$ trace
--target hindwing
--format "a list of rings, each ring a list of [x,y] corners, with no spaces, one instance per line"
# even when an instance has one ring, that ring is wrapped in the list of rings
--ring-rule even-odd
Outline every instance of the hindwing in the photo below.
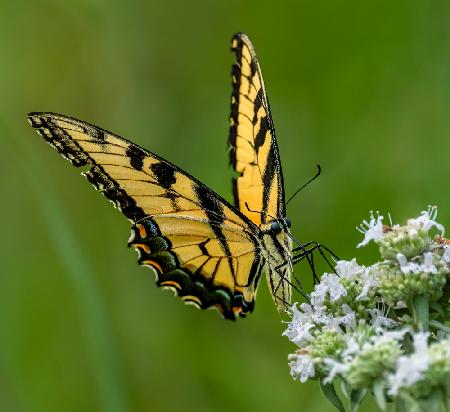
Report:
[[[231,48],[235,55],[237,60],[232,69],[232,76],[233,90],[231,100],[230,131],[229,139],[230,151],[230,163],[239,175],[233,180],[233,187],[236,207],[251,220],[256,224],[260,226],[275,218],[285,217],[285,204],[282,172],[270,109],[259,64],[253,47],[249,39],[245,34],[240,33],[233,36]]]
[[[117,206],[132,223],[132,233],[129,243],[139,251],[139,263],[154,269],[158,285],[172,289],[187,302],[191,302],[202,308],[217,307],[226,318],[234,319],[238,316],[244,316],[253,309],[256,287],[261,273],[263,260],[260,254],[260,230],[235,208],[196,179],[169,162],[129,141],[100,128],[79,120],[53,113],[29,113],[30,124],[64,157],[77,167],[87,166],[88,170],[84,174],[90,183]]]

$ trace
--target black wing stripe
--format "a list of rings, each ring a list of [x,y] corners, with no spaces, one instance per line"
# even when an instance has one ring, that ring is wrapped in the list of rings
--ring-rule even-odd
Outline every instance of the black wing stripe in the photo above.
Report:
[[[217,223],[214,225],[210,224],[211,227],[214,233],[219,240],[221,244],[224,251],[228,257],[228,263],[232,274],[235,279],[236,275],[231,260],[232,255],[226,238],[222,230],[221,226],[225,220],[225,217],[222,206],[201,186],[196,186],[195,190],[198,198],[201,204],[205,211],[207,217],[210,222]],[[212,214],[211,211],[215,211]]]
[[[97,165],[93,160],[70,136],[66,131],[56,126],[51,120],[40,117],[40,123],[37,123],[34,117],[30,116],[30,121],[32,125],[44,138],[48,143],[57,149],[60,154],[71,162],[74,166],[79,167],[88,165],[92,165],[91,169],[84,174],[90,183],[114,204],[128,218],[134,222],[145,217],[145,214],[141,208],[137,206],[135,201],[122,189],[118,185],[115,181],[111,179],[101,166]]]

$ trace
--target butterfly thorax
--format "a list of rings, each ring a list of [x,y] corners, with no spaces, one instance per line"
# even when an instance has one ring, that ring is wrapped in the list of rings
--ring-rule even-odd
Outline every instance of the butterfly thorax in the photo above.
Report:
[[[291,278],[292,266],[291,262],[292,256],[292,248],[293,244],[290,234],[290,221],[284,218],[271,221],[261,227],[263,235],[262,238],[263,244],[262,253],[265,260],[265,270],[268,284],[277,307],[281,312],[290,306],[291,292],[290,280]]]

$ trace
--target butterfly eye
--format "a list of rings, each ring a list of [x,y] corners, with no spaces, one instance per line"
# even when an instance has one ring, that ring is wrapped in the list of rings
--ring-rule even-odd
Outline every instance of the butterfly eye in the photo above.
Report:
[[[290,228],[291,226],[291,220],[288,218],[286,218],[284,219],[287,227]]]
[[[271,226],[271,231],[275,234],[279,234],[281,231],[281,227],[278,221],[272,221]]]

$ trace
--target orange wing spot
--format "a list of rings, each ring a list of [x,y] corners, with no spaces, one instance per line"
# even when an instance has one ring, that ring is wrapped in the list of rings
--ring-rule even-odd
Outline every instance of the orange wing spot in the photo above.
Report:
[[[156,262],[152,260],[146,260],[141,262],[142,265],[149,265],[155,268],[161,273],[163,273],[162,267]]]
[[[143,239],[147,237],[147,233],[145,227],[142,225],[141,224],[137,225],[137,226],[139,230],[139,233],[141,237],[142,239],[143,237]]]
[[[149,246],[144,244],[138,243],[133,244],[133,246],[137,249],[139,249],[145,252],[146,253],[150,253],[151,251]]]
[[[202,305],[202,301],[196,296],[190,295],[185,295],[187,296],[183,296],[182,299],[187,302],[191,302],[195,303],[200,306]]]
[[[234,314],[237,315],[241,312],[242,312],[242,307],[233,307],[232,309]]]
[[[173,287],[178,290],[180,290],[182,289],[178,282],[172,281],[167,280],[169,281],[164,281],[159,284],[164,287]]]

